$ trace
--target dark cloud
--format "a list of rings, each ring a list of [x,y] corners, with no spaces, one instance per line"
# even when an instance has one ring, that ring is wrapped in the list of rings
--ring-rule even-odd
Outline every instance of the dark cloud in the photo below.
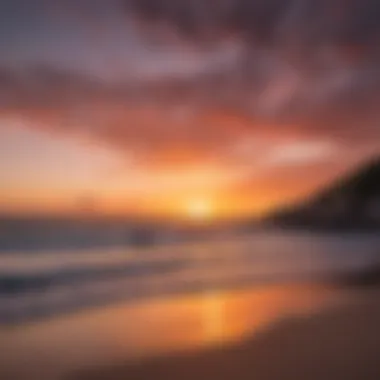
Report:
[[[238,33],[250,40],[258,42],[268,42],[272,40],[274,35],[274,31],[280,19],[291,3],[291,0],[258,0],[254,1],[246,0],[221,0],[217,1],[207,0],[158,1],[152,0],[132,0],[126,2],[127,11],[132,10],[148,22],[160,24],[168,24],[172,26],[184,37],[201,40],[219,38],[230,33]]]
[[[276,54],[277,64],[288,64],[296,66],[297,70],[312,72],[316,75],[339,66],[369,64],[379,66],[380,40],[380,3],[376,0],[208,0],[125,0],[127,12],[146,22],[142,25],[147,25],[154,34],[170,28],[184,39],[202,47],[205,41],[210,43],[228,38],[233,35],[241,41],[251,58],[251,64],[271,52]],[[255,70],[256,65],[252,64],[251,71]],[[161,36],[165,39],[166,33]]]
[[[378,117],[376,106],[380,88],[380,3],[376,0],[224,0],[217,1],[168,0],[130,0],[125,2],[127,10],[148,23],[155,33],[169,26],[185,40],[200,46],[206,41],[213,42],[225,39],[233,33],[245,48],[241,63],[235,67],[236,73],[225,73],[230,86],[226,86],[223,93],[240,92],[241,97],[234,100],[254,116],[263,115],[283,121],[303,121],[307,125],[315,125],[317,119],[321,129],[336,128],[351,130],[349,125],[360,125],[365,134],[368,119],[373,123]],[[369,128],[373,133],[373,125]]]
[[[378,0],[210,0],[125,0],[127,12],[133,12],[146,21],[163,25],[170,25],[185,36],[194,39],[203,39],[209,34],[214,36],[223,37],[229,32],[236,32],[249,41],[258,41],[264,44],[283,40],[284,26],[302,42],[317,44],[321,43],[344,44],[363,44],[372,43],[379,35],[379,26],[380,6]]]
[[[106,59],[111,53],[120,59],[119,65],[128,67],[129,61],[137,62],[125,77],[111,83],[79,70],[68,71],[53,64],[37,65],[28,63],[12,69],[0,69],[0,107],[3,114],[25,116],[38,125],[64,132],[83,134],[123,149],[129,146],[140,146],[147,150],[164,149],[172,145],[195,151],[212,152],[240,135],[249,133],[306,136],[340,140],[347,143],[377,140],[380,136],[378,102],[380,98],[380,3],[376,0],[130,0],[96,2],[96,7],[91,7],[91,2],[83,0],[79,3],[58,1],[47,9],[55,10],[54,17],[59,19],[63,6],[65,16],[86,28],[90,26],[111,45],[116,32],[111,34],[109,20],[121,13],[127,29],[118,29],[118,41],[112,51],[98,47]],[[60,50],[57,36],[55,50]],[[108,22],[102,22],[103,13],[107,18]],[[144,66],[144,75],[138,70]],[[147,38],[155,41],[151,46]],[[111,7],[114,12],[104,12]],[[197,63],[189,66],[191,60]]]

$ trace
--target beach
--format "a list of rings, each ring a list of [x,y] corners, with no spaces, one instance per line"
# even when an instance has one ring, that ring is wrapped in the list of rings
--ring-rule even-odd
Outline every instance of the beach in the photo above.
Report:
[[[123,379],[177,378],[194,379],[233,379],[238,378],[281,379],[308,378],[339,379],[362,369],[376,371],[377,363],[370,360],[378,350],[378,324],[380,310],[377,236],[328,236],[256,234],[245,238],[209,242],[196,245],[171,246],[138,250],[128,249],[76,251],[52,251],[28,254],[22,253],[3,254],[1,262],[3,285],[0,301],[0,380]],[[343,377],[320,374],[321,369],[343,371]],[[372,378],[365,374],[357,379]],[[296,375],[294,371],[300,371],[306,375]]]
[[[380,0],[0,0],[0,380],[380,380]]]
[[[269,285],[226,291],[207,291],[191,295],[148,300],[132,304],[120,304],[87,310],[45,320],[2,328],[0,343],[0,378],[5,380],[12,379],[145,379],[156,378],[179,379],[243,379],[247,378],[272,379],[341,379],[377,379],[380,372],[380,366],[376,360],[380,344],[378,325],[380,318],[380,290],[376,286],[364,287],[325,282]]]
[[[309,313],[289,316],[268,325],[244,341],[228,346],[185,355],[173,355],[138,363],[132,363],[117,367],[79,373],[72,379],[180,379],[259,379],[263,380],[306,379],[380,379],[379,351],[380,345],[379,326],[380,314],[379,289],[355,292],[342,303]]]

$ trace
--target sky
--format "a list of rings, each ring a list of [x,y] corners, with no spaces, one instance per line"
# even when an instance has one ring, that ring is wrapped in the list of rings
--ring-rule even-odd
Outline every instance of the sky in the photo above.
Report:
[[[216,217],[227,216],[258,215],[278,206],[301,199],[358,163],[380,152],[380,2],[373,0],[0,0],[0,211],[15,213],[75,213],[89,207],[101,213],[182,216],[191,204],[207,204]]]

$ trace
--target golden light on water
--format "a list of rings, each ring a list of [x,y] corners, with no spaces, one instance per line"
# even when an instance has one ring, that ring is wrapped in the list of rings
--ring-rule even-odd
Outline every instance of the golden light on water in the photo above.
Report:
[[[18,375],[12,378],[53,378],[64,377],[61,372],[68,368],[96,368],[103,363],[124,362],[131,359],[154,356],[177,352],[184,352],[202,347],[224,344],[231,344],[253,338],[257,334],[274,326],[276,322],[294,315],[305,315],[336,303],[341,290],[311,285],[307,286],[287,285],[228,291],[210,290],[197,294],[178,297],[157,299],[131,304],[120,304],[60,318],[53,318],[43,323],[25,324],[1,332],[0,349],[1,353],[0,365],[11,368]],[[20,362],[35,363],[31,366],[19,366]]]
[[[224,313],[223,296],[220,292],[212,291],[208,291],[203,294],[202,322],[204,338],[205,342],[222,342],[224,337]]]

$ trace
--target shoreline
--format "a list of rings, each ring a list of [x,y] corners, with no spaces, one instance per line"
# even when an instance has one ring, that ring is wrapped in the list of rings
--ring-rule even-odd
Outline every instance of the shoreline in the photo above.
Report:
[[[103,368],[125,362],[147,360],[151,358],[176,354],[180,352],[197,352],[207,348],[232,344],[266,328],[277,321],[295,315],[308,314],[333,303],[342,297],[342,291],[328,284],[299,284],[263,285],[238,290],[210,291],[199,294],[146,301],[133,305],[117,304],[53,318],[46,320],[7,327],[0,329],[0,350],[3,354],[0,360],[0,378],[6,380],[52,380],[64,378],[81,370]]]
[[[80,371],[71,374],[66,380],[147,380],[152,378],[174,380],[181,378],[185,380],[207,380],[211,379],[226,380],[257,378],[261,380],[325,379],[344,380],[348,379],[375,380],[380,379],[380,364],[378,360],[380,349],[380,333],[378,323],[380,319],[380,286],[361,287],[356,285],[349,288],[342,287],[343,294],[330,304],[328,302],[313,310],[293,312],[284,317],[276,319],[257,332],[246,336],[243,340],[220,346],[207,347],[197,351],[193,350],[147,358],[143,360],[128,361],[112,366]]]
[[[203,380],[202,371],[216,371],[213,361],[230,363],[234,366],[250,353],[255,357],[260,350],[258,346],[266,347],[267,353],[276,352],[276,345],[270,342],[272,331],[291,336],[299,323],[319,323],[314,321],[350,306],[356,310],[363,300],[369,300],[377,315],[380,304],[380,270],[373,270],[315,281],[281,284],[263,284],[249,287],[219,290],[211,290],[200,293],[159,299],[143,300],[133,305],[120,303],[59,316],[49,319],[0,328],[0,350],[5,353],[0,360],[0,377],[5,380],[51,380],[62,379],[89,380],[136,379],[143,380],[154,377],[176,379],[176,368],[183,373],[193,373],[192,379]],[[361,325],[366,332],[370,328],[375,335],[378,331],[371,320]],[[233,354],[237,350],[247,352],[240,358]],[[155,375],[157,365],[163,372],[161,376]],[[319,336],[305,328],[314,338]],[[267,377],[271,379],[288,380],[285,378]],[[259,372],[264,370],[256,363]],[[322,322],[328,328],[330,322]],[[359,319],[364,318],[358,310]],[[259,380],[267,378],[263,374]]]

